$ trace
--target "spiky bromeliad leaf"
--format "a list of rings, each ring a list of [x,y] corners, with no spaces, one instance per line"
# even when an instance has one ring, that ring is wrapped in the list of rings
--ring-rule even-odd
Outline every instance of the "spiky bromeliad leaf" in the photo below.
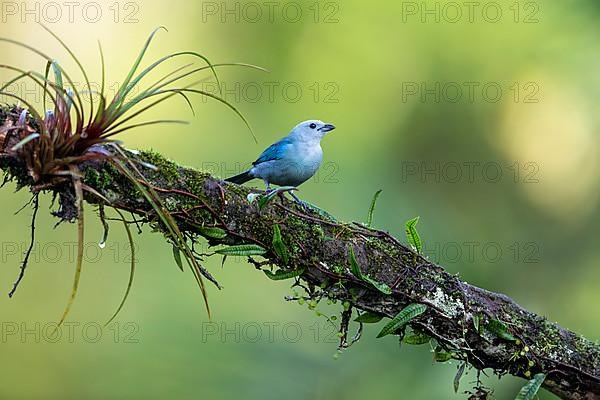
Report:
[[[164,224],[168,232],[169,237],[184,254],[187,262],[196,280],[201,291],[207,312],[210,318],[210,309],[206,290],[202,276],[204,269],[199,265],[198,261],[191,250],[172,215],[169,212],[161,199],[144,176],[135,165],[121,149],[116,145],[112,146],[119,152],[124,161],[120,159],[112,159],[113,163],[134,185],[140,192],[152,207],[162,223]],[[138,176],[133,175],[133,169]]]
[[[242,256],[263,255],[267,252],[264,248],[258,245],[252,244],[246,244],[242,245],[236,245],[217,250],[215,253],[218,254],[228,256]]]
[[[57,324],[55,331],[62,325],[69,313],[76,297],[80,279],[84,254],[84,231],[83,192],[80,172],[77,166],[71,165],[69,169],[72,175],[72,182],[75,190],[77,214],[78,234],[78,245],[76,261],[76,271],[70,296],[60,320]]]
[[[376,323],[382,320],[383,319],[383,315],[370,312],[365,312],[360,315],[354,319],[355,322],[364,323]]]
[[[406,222],[406,233],[408,241],[418,253],[422,253],[422,241],[420,235],[416,229],[416,225],[419,220],[418,216]]]
[[[279,281],[277,280],[282,280],[291,279],[300,276],[306,270],[303,268],[295,270],[290,270],[288,271],[280,269],[274,273],[268,270],[263,270],[263,271],[267,277],[272,280]]]
[[[179,269],[183,272],[184,270],[183,264],[181,256],[181,252],[178,246],[174,244],[172,244],[172,249],[173,257]]]
[[[516,339],[508,330],[507,326],[502,322],[498,320],[492,319],[485,326],[486,329],[500,338],[507,341],[515,341]]]
[[[382,191],[380,188],[374,195],[371,202],[370,207],[368,213],[367,222],[366,226],[371,227],[373,218],[373,216],[377,201]]]
[[[28,143],[40,137],[40,133],[35,132],[35,133],[30,134],[16,144],[11,148],[11,151],[16,151],[20,149]]]
[[[284,265],[288,265],[288,260],[289,258],[287,248],[283,242],[279,225],[275,224],[273,227],[273,232],[272,245],[275,252],[279,258],[283,261]]]
[[[523,386],[518,394],[514,400],[532,400],[539,390],[545,379],[546,375],[542,373],[537,373],[528,383]]]
[[[0,37],[0,41],[11,43],[26,49],[40,56],[49,62],[53,62],[53,59],[39,50],[25,43],[16,40]],[[83,128],[83,121],[81,117],[83,110],[83,102],[79,93],[76,89],[74,93],[78,104],[73,104],[77,114],[77,120],[76,122],[78,132]],[[32,105],[25,100],[9,93],[1,93],[7,96],[17,99],[27,105],[29,110],[38,122],[43,120],[40,115]],[[71,87],[75,88],[77,86],[63,68],[57,67],[59,68]]]
[[[136,259],[135,247],[131,230],[122,212],[117,209],[114,210],[118,213],[126,231],[127,236],[130,248],[130,271],[129,278],[126,290],[121,302],[114,313],[109,320],[105,323],[105,327],[109,325],[117,316],[123,307],[129,295],[132,286],[135,273]]]
[[[399,329],[403,327],[409,322],[418,316],[424,313],[427,309],[427,305],[416,303],[412,303],[414,304],[410,304],[403,309],[385,326],[377,336],[379,338],[386,336],[393,333]]]
[[[93,97],[93,93],[88,76],[85,69],[79,60],[73,52],[66,44],[62,39],[51,30],[41,23],[42,28],[44,29],[54,37],[69,54],[73,60],[74,60],[82,74],[86,83],[87,91],[89,96],[90,106],[90,112],[88,125],[91,121],[93,114],[94,106]],[[53,69],[60,71],[60,69],[54,67],[53,64]],[[62,79],[60,85],[62,88]]]
[[[349,253],[350,265],[352,274],[359,279],[371,285],[381,292],[388,295],[392,293],[391,288],[387,284],[379,282],[366,275],[363,274],[359,265],[356,259],[354,251],[352,246],[350,246]]]
[[[94,144],[112,142],[111,136],[131,128],[165,122],[181,122],[166,120],[141,123],[117,130],[115,128],[132,117],[120,118],[133,107],[152,96],[162,97],[142,109],[141,113],[171,96],[180,95],[189,103],[185,93],[198,93],[215,99],[231,108],[245,123],[253,134],[248,122],[234,106],[212,94],[190,88],[201,81],[182,88],[166,87],[196,72],[209,68],[218,82],[214,65],[205,57],[197,53],[189,52],[174,53],[160,59],[140,73],[136,74],[149,45],[158,29],[151,34],[146,43],[113,100],[108,103],[104,97],[105,79],[104,57],[100,46],[102,73],[102,85],[99,93],[92,89],[86,72],[77,57],[59,37],[42,25],[67,51],[79,68],[85,79],[86,90],[81,92],[65,70],[49,56],[29,45],[12,39],[0,38],[4,42],[12,43],[35,53],[47,61],[45,75],[0,64],[0,68],[6,68],[22,73],[16,80],[28,77],[44,89],[44,110],[46,97],[51,97],[55,109],[46,114],[47,120],[27,101],[9,93],[2,93],[20,101],[28,107],[33,119],[39,122],[39,134],[31,134],[17,144],[15,151],[28,151],[28,147],[39,142],[40,153],[46,156],[39,165],[40,175],[72,176],[77,198],[76,203],[81,209],[82,190],[99,195],[94,189],[80,183],[79,172],[69,168],[77,163],[78,158],[91,157],[85,152]],[[198,282],[210,317],[206,293],[201,275],[210,276],[199,264],[174,220],[152,187],[127,156],[120,150],[112,161],[123,175],[130,180],[151,205],[168,232],[167,236],[183,253]],[[164,77],[137,96],[131,96],[133,88],[156,67],[168,59],[184,55],[192,55],[205,61],[208,66],[168,79],[183,69],[181,67]],[[69,312],[77,291],[82,261],[81,248],[78,252],[75,280],[68,304],[59,324],[63,322]],[[90,110],[86,126],[84,121],[83,92],[90,96]],[[212,229],[207,235],[222,238],[224,233]],[[100,95],[100,101],[95,110],[92,94]],[[49,171],[44,168],[49,165],[55,168],[63,165],[68,168]],[[83,217],[80,212],[78,219],[79,230],[83,230]],[[75,110],[75,125],[71,126],[71,113]],[[81,247],[84,234],[80,231],[79,242]],[[52,71],[54,76],[54,83],[48,77]],[[66,89],[65,85],[72,87],[73,91]],[[239,65],[258,68],[245,64]],[[140,115],[138,110],[133,116]]]
[[[266,71],[262,68],[248,64],[236,63],[214,64],[206,57],[201,54],[190,51],[177,52],[163,56],[138,74],[138,70],[155,36],[163,27],[156,28],[149,36],[112,101],[107,102],[104,95],[104,58],[101,47],[99,47],[102,64],[102,84],[100,92],[92,90],[87,74],[77,57],[65,43],[49,29],[42,25],[65,49],[74,60],[84,77],[86,84],[86,92],[90,97],[90,114],[87,123],[84,127],[83,114],[83,104],[79,91],[75,89],[74,94],[77,101],[74,108],[77,114],[76,127],[71,144],[77,142],[79,151],[97,143],[106,142],[111,136],[129,129],[156,123],[175,122],[181,121],[154,121],[138,124],[115,130],[119,126],[172,96],[180,95],[191,105],[185,93],[197,93],[214,99],[224,104],[232,110],[241,118],[252,134],[253,138],[257,141],[256,137],[249,123],[236,107],[220,97],[204,91],[190,88],[203,81],[197,81],[189,85],[179,88],[173,88],[168,85],[177,83],[189,76],[205,70],[210,70],[215,78],[220,92],[221,88],[215,66],[236,66],[247,67]],[[170,79],[175,74],[185,68],[181,67],[164,76],[152,85],[133,97],[133,89],[147,76],[166,61],[170,59],[183,56],[190,56],[202,59],[208,66],[194,69]],[[63,75],[72,87],[76,87],[66,71],[44,53],[23,43],[10,39],[0,38],[0,40],[13,43],[34,52],[47,60],[46,74],[44,78],[44,89],[48,83],[53,86],[62,99],[64,98]],[[124,114],[142,102],[156,96],[163,96],[157,100],[123,119]],[[99,94],[100,101],[94,113],[93,93]],[[50,82],[47,78],[50,68],[54,71],[55,83]],[[67,93],[67,99],[70,104],[74,98]]]

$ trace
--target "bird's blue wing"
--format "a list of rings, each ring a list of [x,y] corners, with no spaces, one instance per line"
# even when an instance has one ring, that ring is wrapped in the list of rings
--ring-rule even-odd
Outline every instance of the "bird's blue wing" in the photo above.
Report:
[[[257,165],[264,162],[268,161],[277,160],[283,158],[291,145],[292,145],[292,140],[286,137],[273,144],[266,149],[258,158],[252,165]]]

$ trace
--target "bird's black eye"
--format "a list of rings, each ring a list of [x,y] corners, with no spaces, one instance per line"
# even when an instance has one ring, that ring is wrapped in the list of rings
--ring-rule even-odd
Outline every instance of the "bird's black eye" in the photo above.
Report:
[[[308,126],[312,129],[315,129],[316,128],[316,124],[314,123],[312,123]]]

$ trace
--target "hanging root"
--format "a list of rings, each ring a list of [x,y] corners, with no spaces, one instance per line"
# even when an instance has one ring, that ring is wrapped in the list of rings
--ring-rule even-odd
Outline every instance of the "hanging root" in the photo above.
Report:
[[[25,274],[26,269],[28,265],[29,258],[34,246],[35,242],[35,235],[36,221],[37,215],[39,208],[39,193],[33,194],[33,210],[30,228],[31,235],[30,239],[30,243],[28,248],[25,254],[20,267],[20,271],[17,279],[13,285],[13,287],[9,293],[8,296],[12,298],[16,291]]]

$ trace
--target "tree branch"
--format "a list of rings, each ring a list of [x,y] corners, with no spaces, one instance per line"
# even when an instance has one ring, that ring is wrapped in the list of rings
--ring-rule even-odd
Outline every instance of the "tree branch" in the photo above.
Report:
[[[257,201],[250,202],[247,195],[258,191],[225,182],[206,173],[180,166],[153,152],[127,153],[145,177],[139,182],[154,189],[188,239],[205,237],[210,245],[256,244],[266,249],[264,256],[268,263],[286,271],[302,271],[299,278],[307,283],[307,289],[349,303],[357,309],[392,318],[408,305],[415,303],[426,305],[428,310],[407,324],[413,329],[434,338],[442,349],[456,359],[465,360],[477,369],[490,368],[500,375],[507,373],[527,379],[538,373],[547,374],[543,386],[563,399],[600,399],[600,346],[533,313],[522,308],[505,295],[494,293],[468,284],[412,250],[387,233],[356,223],[342,223],[330,216],[313,209],[307,210],[281,196],[273,199],[261,211]],[[92,160],[78,166],[84,174],[83,184],[97,192],[86,191],[86,202],[94,204],[102,204],[135,214],[160,229],[164,229],[154,210],[136,186],[108,161]],[[0,153],[0,166],[19,187],[27,187],[34,193],[51,191],[59,195],[60,208],[55,215],[72,221],[78,214],[73,186],[68,182],[56,185],[34,184],[21,160],[9,152]],[[391,294],[384,293],[352,271],[349,255],[352,248],[362,275],[391,288]],[[287,263],[273,243],[274,225],[279,226],[286,253]],[[221,238],[207,233],[207,228],[220,228],[227,234]],[[4,142],[4,134],[0,134],[0,143]],[[403,329],[395,332],[402,336]],[[253,260],[258,267],[264,265]]]

